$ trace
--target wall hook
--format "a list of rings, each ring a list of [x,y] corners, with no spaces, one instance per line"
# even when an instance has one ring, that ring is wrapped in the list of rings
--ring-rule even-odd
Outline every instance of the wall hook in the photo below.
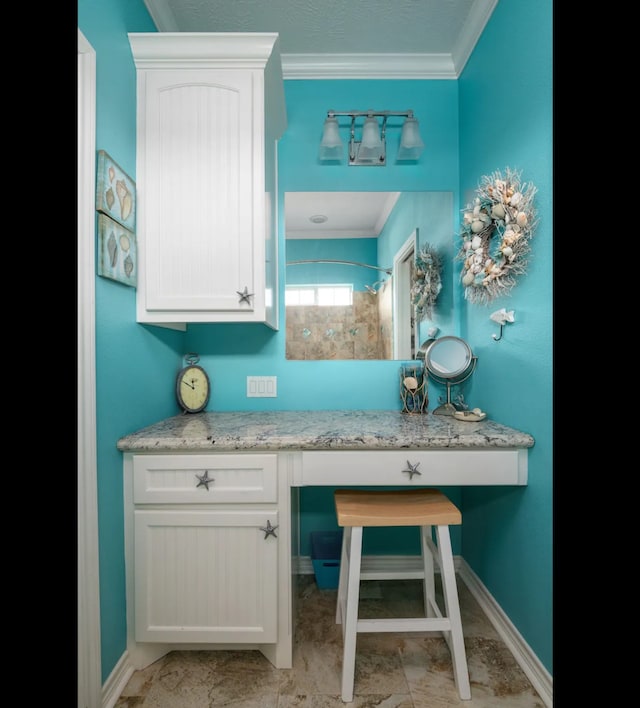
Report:
[[[494,341],[498,341],[502,338],[504,325],[507,323],[512,323],[515,321],[514,310],[508,311],[503,307],[490,315],[490,319],[500,325],[500,330],[499,335],[493,333],[492,337]]]

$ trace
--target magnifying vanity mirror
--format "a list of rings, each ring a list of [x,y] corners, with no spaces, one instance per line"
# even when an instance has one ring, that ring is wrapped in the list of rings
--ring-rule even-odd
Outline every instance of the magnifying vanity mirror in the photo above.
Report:
[[[285,282],[286,358],[301,360],[387,359],[415,359],[419,342],[423,341],[429,328],[435,325],[442,331],[456,331],[453,319],[453,272],[455,220],[452,192],[286,192],[284,203],[285,242]],[[443,285],[431,320],[417,321],[411,295],[416,253],[427,243],[439,252],[443,265],[441,276]]]
[[[451,386],[459,384],[468,379],[474,371],[477,360],[466,341],[456,336],[444,336],[437,339],[431,339],[424,342],[421,346],[418,358],[424,358],[424,365],[430,376],[438,382],[446,385],[447,394],[446,401],[432,412],[436,415],[452,415],[458,410],[451,402]]]

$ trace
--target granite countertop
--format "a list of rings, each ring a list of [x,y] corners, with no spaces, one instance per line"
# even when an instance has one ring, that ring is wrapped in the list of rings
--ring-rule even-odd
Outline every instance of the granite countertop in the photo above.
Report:
[[[234,451],[339,450],[428,449],[528,448],[534,446],[534,438],[528,434],[488,419],[478,422],[460,421],[450,416],[427,414],[414,415],[396,411],[374,410],[325,410],[321,411],[257,411],[213,412],[179,415],[165,419],[121,438],[116,445],[119,450],[138,452],[165,451]]]

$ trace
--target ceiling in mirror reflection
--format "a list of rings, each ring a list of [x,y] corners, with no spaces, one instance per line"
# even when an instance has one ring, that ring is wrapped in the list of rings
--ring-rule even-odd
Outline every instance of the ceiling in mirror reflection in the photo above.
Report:
[[[321,238],[377,238],[382,230],[400,195],[400,192],[286,192],[285,197],[285,235],[286,239]]]

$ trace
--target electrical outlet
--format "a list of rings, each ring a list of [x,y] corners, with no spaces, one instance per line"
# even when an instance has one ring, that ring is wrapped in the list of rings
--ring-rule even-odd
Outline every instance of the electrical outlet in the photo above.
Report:
[[[247,376],[247,397],[277,397],[277,376]]]

